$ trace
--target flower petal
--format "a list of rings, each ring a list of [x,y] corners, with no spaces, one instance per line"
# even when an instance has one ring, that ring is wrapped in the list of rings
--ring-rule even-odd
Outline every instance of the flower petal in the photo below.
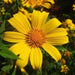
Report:
[[[41,26],[41,29],[46,33],[48,33],[58,27],[61,23],[57,18],[52,18],[54,19],[49,20],[46,24]]]
[[[46,0],[52,4],[55,4],[54,0]]]
[[[36,13],[35,9],[32,14],[31,21],[32,24],[32,28],[35,29],[38,24],[39,13],[40,14],[41,14],[38,10]]]
[[[46,21],[49,13],[45,12],[40,13],[42,12],[38,11],[35,11],[34,9],[32,16],[31,21],[33,29],[37,29],[35,28],[39,29],[41,26],[41,25],[45,24]]]
[[[69,40],[67,36],[57,36],[59,37],[54,36],[56,37],[51,37],[47,38],[47,40],[50,44],[55,45],[61,45],[65,44],[69,42]]]
[[[33,48],[31,49],[30,60],[31,64],[34,70],[35,69],[40,69],[42,65],[42,56],[43,58],[41,50],[38,48]]]
[[[10,31],[6,32],[4,32],[3,40],[10,42],[16,43],[19,42],[25,41],[25,35],[18,32]]]
[[[29,60],[29,55],[31,51],[29,46],[26,44],[24,43],[26,42],[22,42],[18,43],[10,47],[9,50],[10,50],[15,54],[20,56],[18,57],[22,59],[18,59],[16,62],[17,66],[19,66],[21,68],[25,67],[27,64]]]
[[[20,32],[26,34],[29,30],[30,32],[31,27],[30,24],[25,15],[20,12],[18,12],[18,13],[13,16],[15,17],[10,18],[8,21],[10,24]]]
[[[51,6],[51,4],[49,3],[43,3],[42,6],[49,9]]]
[[[44,43],[42,46],[45,51],[50,55],[52,56],[52,59],[53,57],[56,61],[56,62],[61,59],[61,55],[59,51],[53,46],[48,43]]]
[[[67,29],[61,28],[56,28],[56,29],[52,31],[47,35],[45,36],[48,37],[53,37],[64,36],[68,34],[66,30]]]

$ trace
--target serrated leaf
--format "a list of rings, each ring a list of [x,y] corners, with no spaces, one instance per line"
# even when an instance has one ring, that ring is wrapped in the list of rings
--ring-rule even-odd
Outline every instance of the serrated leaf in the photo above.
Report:
[[[6,47],[7,46],[2,43],[0,43],[0,55],[5,58],[16,59],[20,58],[17,56]]]

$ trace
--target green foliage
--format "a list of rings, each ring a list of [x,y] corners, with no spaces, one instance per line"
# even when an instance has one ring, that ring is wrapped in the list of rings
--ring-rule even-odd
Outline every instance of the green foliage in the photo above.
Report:
[[[5,20],[1,25],[0,29],[0,33],[4,32],[5,30]]]
[[[66,48],[62,46],[55,46],[58,50],[63,51],[67,51],[67,48]]]
[[[13,75],[17,74],[16,73],[16,69],[15,68],[12,74]]]
[[[9,50],[6,46],[7,45],[5,45],[2,43],[0,43],[0,55],[5,58],[16,59],[18,59],[18,56],[17,56]]]
[[[1,68],[1,70],[5,72],[9,73],[9,70],[13,67],[11,65],[7,65]]]

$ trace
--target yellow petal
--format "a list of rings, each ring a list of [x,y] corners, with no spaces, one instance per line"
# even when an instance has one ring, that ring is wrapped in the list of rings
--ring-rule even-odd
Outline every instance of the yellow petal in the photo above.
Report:
[[[53,30],[57,28],[61,23],[57,18],[54,18],[50,20],[44,25],[42,25],[41,29],[46,33],[48,33]]]
[[[75,7],[75,5],[74,3],[72,7]]]
[[[75,7],[73,9],[75,12]]]
[[[9,3],[12,3],[12,0],[9,0]]]
[[[31,49],[30,60],[31,64],[34,70],[35,69],[40,69],[42,65],[42,53],[40,49],[38,48],[33,48]]]
[[[27,18],[24,14],[21,13],[23,12],[18,12],[18,14],[16,14],[15,13],[14,18],[18,21],[25,27],[26,27],[26,29],[30,30],[31,28],[31,26]]]
[[[59,51],[53,46],[48,43],[44,43],[42,46],[45,51],[50,55],[52,56],[52,59],[53,57],[56,61],[56,62],[61,59],[61,55]]]
[[[69,40],[67,36],[57,36],[59,37],[54,36],[56,37],[51,37],[47,38],[47,40],[50,44],[55,45],[61,45],[65,44],[69,42]]]
[[[8,0],[2,0],[6,3],[8,3]]]
[[[68,34],[66,30],[67,29],[61,28],[56,28],[56,29],[52,31],[47,35],[45,36],[48,37],[54,37],[63,36]]]
[[[38,11],[35,11],[34,9],[32,16],[31,21],[33,29],[37,29],[35,28],[40,29],[41,25],[45,24],[46,21],[49,13],[45,12],[40,13],[42,12]]]
[[[56,3],[54,1],[54,0],[46,0],[52,4]]]
[[[10,24],[20,32],[26,34],[29,30],[30,32],[31,27],[30,24],[25,15],[20,12],[18,12],[18,13],[13,16],[15,17],[10,18],[8,21]]]
[[[21,2],[22,6],[30,7],[29,1],[28,0],[24,0]]]
[[[48,9],[52,6],[51,5],[50,3],[45,3],[43,4],[42,5],[42,6]]]
[[[71,24],[72,22],[72,20],[71,19],[67,19],[64,21],[68,24]]]
[[[29,55],[31,51],[29,46],[26,44],[24,43],[26,42],[22,42],[18,43],[10,47],[9,50],[10,50],[15,54],[20,56],[18,57],[22,59],[18,59],[16,62],[17,66],[20,68],[22,68],[26,66],[29,60]]]
[[[25,35],[18,32],[8,31],[9,32],[5,32],[3,38],[3,40],[10,42],[14,42],[13,43],[25,41]]]
[[[8,21],[13,27],[17,29],[17,31],[21,32],[22,33],[27,34],[24,32],[26,32],[24,28],[21,26],[23,25],[19,25],[21,24],[14,19],[16,18],[10,18]]]
[[[38,24],[39,13],[40,14],[42,14],[38,11],[36,11],[34,10],[32,14],[31,21],[33,29],[35,29]]]

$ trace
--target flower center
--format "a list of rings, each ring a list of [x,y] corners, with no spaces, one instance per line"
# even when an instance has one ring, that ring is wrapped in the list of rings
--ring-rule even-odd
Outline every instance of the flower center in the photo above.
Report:
[[[45,35],[42,30],[38,30],[36,29],[34,30],[29,31],[26,37],[26,42],[30,45],[28,46],[35,47],[41,47],[42,44],[45,43],[45,38],[46,40]]]

